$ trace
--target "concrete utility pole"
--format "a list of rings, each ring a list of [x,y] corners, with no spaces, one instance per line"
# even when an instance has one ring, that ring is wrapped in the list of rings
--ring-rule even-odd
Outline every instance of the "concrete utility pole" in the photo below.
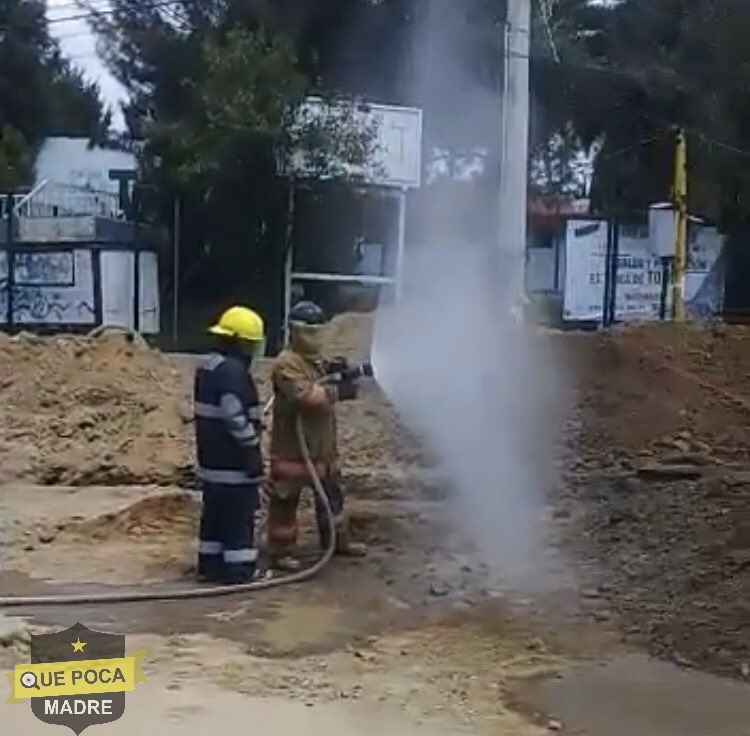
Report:
[[[499,233],[500,266],[505,273],[504,283],[511,292],[506,295],[514,306],[520,306],[525,301],[524,284],[527,220],[527,192],[529,133],[529,63],[530,39],[531,0],[508,0],[504,49],[505,71],[502,116],[501,182],[500,186]]]

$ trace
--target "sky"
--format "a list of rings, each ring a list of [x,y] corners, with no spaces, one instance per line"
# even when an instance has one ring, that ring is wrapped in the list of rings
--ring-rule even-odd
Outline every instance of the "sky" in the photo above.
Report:
[[[126,96],[124,88],[112,76],[106,69],[96,53],[96,39],[85,20],[79,17],[85,13],[73,0],[47,0],[47,11],[51,34],[59,40],[64,54],[75,63],[89,79],[98,83],[105,103],[113,112],[113,126],[119,130],[125,127],[119,104]],[[97,7],[106,8],[106,0],[92,0]],[[64,20],[75,15],[76,19]]]

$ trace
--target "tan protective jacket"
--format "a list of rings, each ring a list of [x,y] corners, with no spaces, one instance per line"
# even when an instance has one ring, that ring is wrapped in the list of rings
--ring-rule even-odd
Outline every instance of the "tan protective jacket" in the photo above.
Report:
[[[277,479],[307,479],[308,474],[299,445],[296,430],[296,417],[301,414],[308,448],[318,474],[323,477],[335,471],[337,463],[337,433],[335,407],[336,392],[334,387],[323,387],[319,382],[324,374],[318,364],[287,348],[278,355],[274,362],[272,370],[272,381],[274,396],[270,449],[271,461],[271,477]]]

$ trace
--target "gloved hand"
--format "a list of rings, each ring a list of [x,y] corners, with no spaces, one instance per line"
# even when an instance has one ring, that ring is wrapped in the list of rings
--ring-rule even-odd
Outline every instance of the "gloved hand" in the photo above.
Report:
[[[337,385],[337,395],[339,401],[347,401],[356,399],[358,395],[358,384],[353,380],[345,380]]]
[[[349,368],[348,362],[345,357],[336,356],[323,362],[323,371],[325,375],[329,375],[339,373],[343,373]]]

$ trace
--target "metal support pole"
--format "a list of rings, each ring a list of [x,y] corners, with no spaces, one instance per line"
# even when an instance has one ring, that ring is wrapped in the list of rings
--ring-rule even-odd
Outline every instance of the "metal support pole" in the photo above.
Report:
[[[619,243],[620,223],[616,217],[613,222],[610,271],[610,283],[608,324],[611,325],[615,323],[617,319],[617,281],[619,270]]]
[[[7,277],[6,281],[7,289],[7,318],[6,322],[8,331],[13,333],[15,326],[14,312],[15,280],[15,225],[14,221],[15,209],[15,198],[13,193],[9,193],[6,199],[6,250]]]
[[[684,321],[685,317],[684,292],[684,284],[687,254],[687,227],[688,223],[687,200],[687,142],[684,129],[678,129],[675,150],[673,195],[676,223],[676,229],[673,281],[672,287],[673,293],[673,316],[676,321]]]
[[[661,279],[660,302],[660,306],[659,317],[661,321],[666,320],[670,271],[670,263],[671,259],[668,257],[661,257]]]
[[[172,338],[175,345],[178,341],[179,337],[180,273],[180,234],[181,216],[180,197],[176,196],[174,200],[173,209],[173,305],[172,328]]]
[[[604,282],[602,308],[602,327],[608,327],[610,324],[610,307],[612,288],[612,263],[614,244],[614,231],[616,227],[616,222],[614,218],[610,218],[607,222],[607,238],[604,262]]]
[[[407,191],[404,187],[398,194],[398,223],[397,246],[397,252],[394,272],[395,282],[395,299],[399,301],[403,292],[403,277],[406,237]]]

